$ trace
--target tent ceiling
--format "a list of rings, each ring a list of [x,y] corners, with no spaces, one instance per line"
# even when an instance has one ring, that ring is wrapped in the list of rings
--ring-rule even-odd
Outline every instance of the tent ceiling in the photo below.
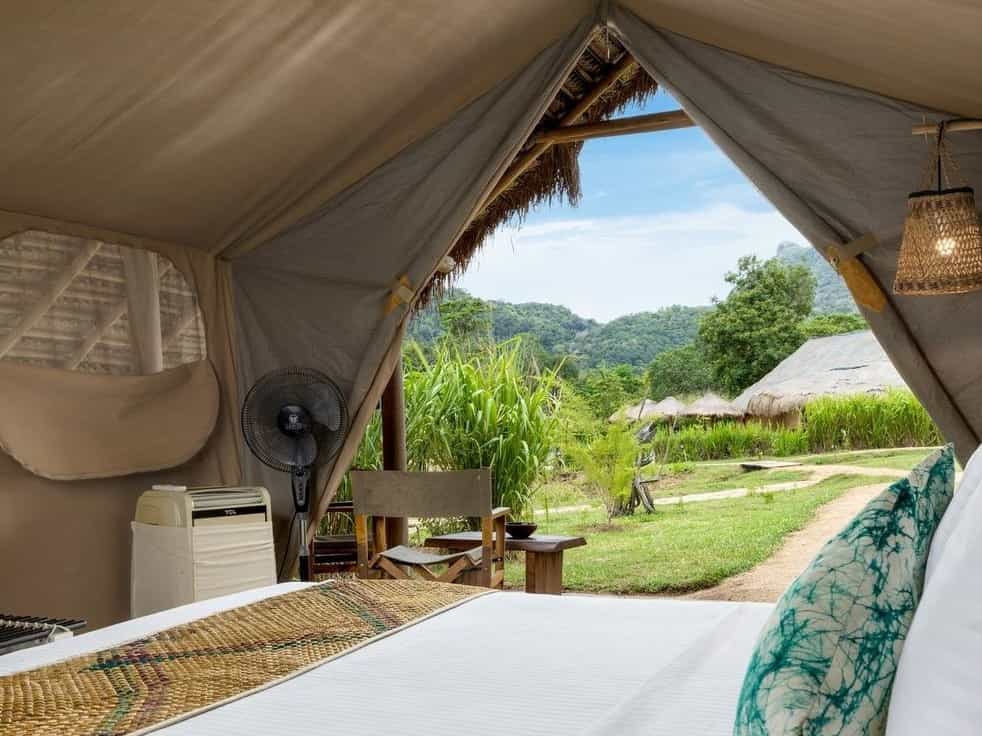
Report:
[[[651,24],[724,49],[817,77],[840,82],[939,110],[967,116],[982,116],[982,76],[978,75],[979,31],[982,26],[982,4],[960,0],[892,0],[888,3],[839,0],[624,0],[617,3]]]
[[[500,81],[518,72],[539,52],[594,12],[589,0],[470,0],[451,4],[430,0],[407,3],[369,3],[358,0],[313,3],[174,0],[151,3],[98,2],[75,4],[52,0],[4,5],[0,41],[7,63],[0,66],[4,114],[0,120],[0,208],[208,249],[265,240],[438,126]]]

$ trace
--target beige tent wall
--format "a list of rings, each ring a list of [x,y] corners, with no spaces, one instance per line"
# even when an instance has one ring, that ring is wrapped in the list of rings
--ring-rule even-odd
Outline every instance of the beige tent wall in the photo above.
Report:
[[[86,619],[93,628],[129,618],[130,523],[139,494],[153,483],[203,484],[238,483],[239,469],[237,412],[238,396],[233,357],[227,265],[194,249],[33,217],[0,213],[0,238],[27,229],[46,230],[154,250],[170,259],[196,291],[205,323],[208,358],[220,381],[219,417],[211,437],[195,458],[180,467],[141,475],[79,481],[51,481],[28,472],[6,453],[0,452],[0,561],[4,565],[0,581],[0,609]],[[149,438],[153,433],[181,432],[181,426],[152,426],[143,428]]]

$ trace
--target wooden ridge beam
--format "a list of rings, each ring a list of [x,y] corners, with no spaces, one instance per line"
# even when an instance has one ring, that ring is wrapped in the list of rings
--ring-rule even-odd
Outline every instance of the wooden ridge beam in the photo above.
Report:
[[[597,138],[686,128],[696,126],[685,110],[677,110],[608,120],[595,123],[577,125],[559,128],[542,133],[534,140],[538,143],[558,144]]]
[[[46,313],[69,287],[75,277],[83,271],[99,249],[101,242],[89,239],[75,255],[66,267],[55,276],[53,281],[47,286],[43,296],[28,309],[15,327],[8,333],[0,339],[0,358],[7,354],[14,345],[43,318]]]

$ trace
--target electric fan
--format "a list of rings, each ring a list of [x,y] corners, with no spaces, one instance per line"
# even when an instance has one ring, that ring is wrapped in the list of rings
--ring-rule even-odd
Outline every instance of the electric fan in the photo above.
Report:
[[[295,512],[294,521],[299,520],[300,578],[305,581],[310,579],[310,565],[307,535],[312,477],[316,468],[323,466],[336,456],[348,430],[348,413],[343,395],[335,383],[321,372],[300,366],[271,371],[258,380],[249,391],[243,403],[241,418],[242,431],[247,445],[254,455],[268,467],[291,474]]]

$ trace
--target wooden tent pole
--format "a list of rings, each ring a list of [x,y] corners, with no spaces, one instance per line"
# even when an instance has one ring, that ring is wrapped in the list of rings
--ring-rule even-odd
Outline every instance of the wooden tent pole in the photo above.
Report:
[[[384,390],[381,401],[381,412],[383,469],[407,471],[406,429],[403,366],[401,358],[396,363],[390,378]],[[388,517],[386,521],[386,540],[389,546],[408,544],[408,519],[404,517]]]
[[[636,68],[637,62],[626,52],[623,57],[605,77],[601,80],[560,120],[559,127],[565,127],[575,124],[594,103],[626,74]],[[492,202],[512,185],[553,143],[548,141],[535,142],[525,153],[519,156],[506,171],[488,196],[480,209]]]
[[[695,123],[684,110],[670,111],[609,120],[596,123],[570,126],[544,132],[535,139],[537,143],[557,144],[597,138],[693,127]]]

